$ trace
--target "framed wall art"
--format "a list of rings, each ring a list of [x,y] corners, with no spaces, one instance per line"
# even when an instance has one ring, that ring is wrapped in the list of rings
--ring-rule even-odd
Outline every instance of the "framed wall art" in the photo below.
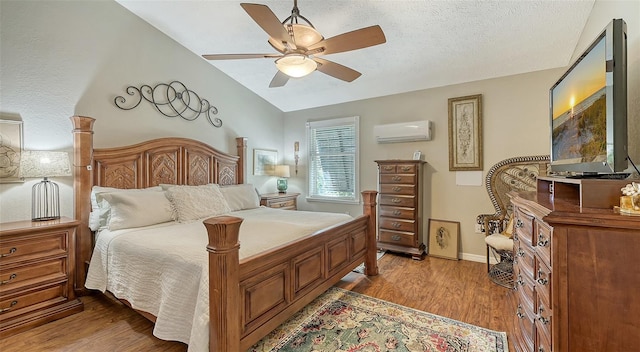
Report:
[[[458,260],[460,223],[452,221],[429,219],[428,233],[429,237],[428,255],[431,256],[449,259]]]
[[[448,109],[449,155],[449,171],[479,171],[483,170],[482,129],[482,94],[474,95],[448,99]]]
[[[23,148],[23,138],[22,121],[8,120],[0,120],[0,183],[20,182],[24,181],[19,177],[20,165],[20,160]]]
[[[253,175],[274,175],[275,169],[277,162],[277,150],[257,149],[253,149]]]

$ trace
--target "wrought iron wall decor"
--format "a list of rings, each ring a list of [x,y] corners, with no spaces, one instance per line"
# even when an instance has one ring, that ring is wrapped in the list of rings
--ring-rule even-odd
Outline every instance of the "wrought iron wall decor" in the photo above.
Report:
[[[218,114],[218,109],[210,104],[208,100],[200,98],[198,94],[191,90],[187,89],[185,85],[178,81],[173,81],[168,84],[160,83],[152,87],[148,85],[143,85],[138,88],[134,86],[127,87],[126,91],[129,96],[137,97],[137,101],[130,107],[125,106],[127,99],[123,96],[117,96],[114,100],[115,105],[119,108],[125,110],[130,110],[135,108],[140,104],[143,99],[152,104],[156,110],[165,116],[172,118],[179,117],[188,121],[193,121],[199,117],[202,113],[206,114],[207,119],[213,126],[218,128],[222,126],[222,120],[212,116]]]

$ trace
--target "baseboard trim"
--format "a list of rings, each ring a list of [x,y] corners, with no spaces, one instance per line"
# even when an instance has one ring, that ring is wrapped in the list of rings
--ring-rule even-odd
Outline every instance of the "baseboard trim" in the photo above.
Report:
[[[460,253],[460,259],[465,260],[477,262],[486,263],[486,257],[485,255],[481,255],[466,253]],[[497,263],[494,258],[490,258],[490,262],[491,264],[495,264]]]

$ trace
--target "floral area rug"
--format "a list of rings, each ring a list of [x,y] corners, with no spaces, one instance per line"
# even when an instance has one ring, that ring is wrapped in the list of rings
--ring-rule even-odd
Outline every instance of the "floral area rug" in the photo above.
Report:
[[[338,288],[333,287],[252,347],[249,351],[308,351],[312,352],[329,351],[333,352],[422,351],[471,352],[486,351],[507,352],[508,348],[506,333],[494,331],[395,304]]]

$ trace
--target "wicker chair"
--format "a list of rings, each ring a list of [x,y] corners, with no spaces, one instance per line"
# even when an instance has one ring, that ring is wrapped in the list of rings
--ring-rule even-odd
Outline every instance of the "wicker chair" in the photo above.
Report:
[[[513,271],[513,241],[510,237],[503,234],[512,216],[512,207],[507,193],[513,190],[520,191],[535,191],[537,176],[546,175],[549,161],[549,155],[540,156],[532,156],[516,157],[503,160],[491,167],[486,177],[485,184],[488,194],[495,209],[495,214],[482,214],[477,216],[477,222],[482,228],[486,235],[485,240],[487,247],[487,269],[489,278],[497,284],[512,289],[514,284]],[[495,259],[496,264],[491,264],[491,257]]]

